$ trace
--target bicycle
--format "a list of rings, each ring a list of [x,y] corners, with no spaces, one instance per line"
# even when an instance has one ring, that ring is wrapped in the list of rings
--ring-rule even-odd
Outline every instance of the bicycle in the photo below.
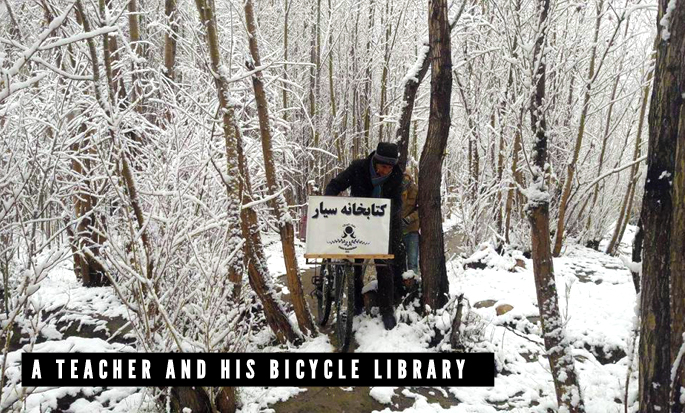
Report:
[[[393,255],[385,255],[340,257],[332,258],[324,258],[321,263],[319,272],[312,277],[312,283],[315,287],[311,293],[317,300],[317,323],[323,327],[328,323],[333,304],[336,305],[335,332],[341,352],[346,352],[351,342],[355,303],[354,266],[361,266],[372,265],[369,258],[384,259],[392,259]],[[355,262],[355,258],[365,260],[361,263]],[[389,264],[385,263],[372,264],[377,266]]]
[[[319,273],[313,276],[312,282],[315,287],[313,293],[317,300],[317,323],[321,326],[325,326],[328,322],[334,301],[336,305],[335,333],[342,352],[347,352],[351,341],[355,305],[354,284],[354,260],[346,259],[334,261],[326,258],[322,263]]]

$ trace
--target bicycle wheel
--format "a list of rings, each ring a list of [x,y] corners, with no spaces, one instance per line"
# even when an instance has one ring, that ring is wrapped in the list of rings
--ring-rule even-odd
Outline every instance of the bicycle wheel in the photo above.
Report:
[[[336,309],[337,313],[336,328],[336,333],[341,351],[345,353],[348,349],[351,341],[354,312],[354,271],[352,265],[340,265],[336,267]]]
[[[327,324],[330,314],[333,296],[332,292],[333,282],[333,267],[325,262],[321,267],[320,276],[320,285],[317,285],[316,297],[317,299],[317,321],[320,326],[324,326]]]

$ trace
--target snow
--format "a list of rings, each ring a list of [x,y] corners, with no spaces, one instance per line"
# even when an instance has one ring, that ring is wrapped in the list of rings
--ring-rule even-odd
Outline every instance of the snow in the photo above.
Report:
[[[540,182],[533,183],[524,191],[524,195],[528,198],[528,204],[527,208],[530,209],[544,203],[549,203],[550,199],[550,195],[546,188],[545,189],[544,180],[540,180]]]
[[[387,331],[384,329],[380,317],[364,315],[355,319],[353,328],[355,329],[355,338],[359,346],[355,351],[360,352],[426,352],[433,333],[425,326],[421,327],[405,323],[398,317],[398,324],[393,330]],[[396,316],[401,314],[396,311]]]
[[[496,252],[492,244],[487,242],[480,245],[479,249],[477,251],[464,261],[464,264],[481,263],[491,268],[497,268],[506,271],[513,271],[516,265],[516,257],[522,259],[523,257],[520,253],[514,252],[501,255]]]
[[[670,38],[670,30],[669,32],[670,24],[670,18],[672,14],[676,7],[677,0],[670,0],[667,6],[664,14],[662,18],[659,23],[662,29],[661,33],[661,37],[663,41],[668,41]]]
[[[427,38],[423,40],[423,41],[419,50],[418,51],[417,58],[412,67],[408,71],[403,78],[400,83],[401,85],[405,85],[412,81],[415,83],[419,83],[418,76],[420,71],[426,58],[427,58],[430,52],[430,48],[429,43]]]
[[[273,404],[279,401],[284,401],[306,390],[295,387],[271,387],[267,388],[253,387],[244,387],[239,390],[240,397],[244,400],[248,400],[238,412],[243,413],[254,413],[275,412],[275,410],[266,408],[269,404]]]
[[[402,274],[402,278],[405,280],[418,279],[419,276],[412,270],[407,270],[409,271],[406,271]]]
[[[293,3],[292,13],[267,7],[262,9],[264,65],[247,70],[242,15],[221,2],[216,14],[223,63],[211,65],[203,26],[192,3],[179,4],[178,18],[192,22],[178,34],[175,80],[167,78],[161,41],[178,29],[176,19],[149,1],[139,12],[151,44],[128,43],[126,7],[105,8],[101,15],[89,5],[93,29],[86,29],[74,17],[75,1],[64,1],[48,16],[33,1],[14,9],[17,27],[4,27],[0,55],[0,135],[12,138],[0,140],[0,226],[1,252],[10,253],[10,287],[0,317],[0,326],[22,334],[2,355],[3,383],[0,411],[160,411],[158,388],[39,388],[23,398],[17,359],[25,351],[167,351],[171,349],[271,352],[337,352],[330,327],[301,343],[277,344],[245,275],[243,279],[244,314],[229,302],[234,285],[225,278],[244,262],[239,222],[238,170],[235,139],[223,139],[226,132],[239,132],[252,187],[243,207],[257,210],[262,231],[273,230],[289,220],[284,194],[266,184],[251,77],[263,73],[270,107],[278,174],[289,186],[288,200],[303,204],[308,190],[317,191],[350,158],[382,138],[375,130],[392,123],[404,106],[402,87],[418,79],[419,69],[429,62],[426,6],[420,2],[388,3],[374,13],[367,2],[337,3],[322,20],[328,25],[320,67],[307,62],[308,36],[298,36],[308,3]],[[604,49],[609,73],[600,72],[596,80],[607,84],[623,72],[613,69],[625,55],[627,69],[618,99],[608,98],[610,87],[592,85],[593,103],[586,127],[587,136],[579,155],[577,208],[569,211],[568,236],[593,237],[616,213],[627,173],[617,173],[628,156],[638,115],[633,109],[643,80],[653,63],[651,41],[656,33],[668,42],[684,0],[664,0],[658,20],[654,2],[632,1],[607,11],[599,38],[591,42],[594,12],[587,2],[559,2],[542,28],[536,27],[539,12],[533,3],[483,5],[450,2],[455,74],[460,76],[472,107],[481,162],[479,189],[470,195],[465,159],[470,127],[458,95],[453,93],[449,146],[443,152],[446,173],[442,181],[445,238],[464,232],[446,244],[450,307],[417,313],[418,301],[406,302],[394,312],[399,323],[391,332],[384,329],[376,309],[354,318],[354,351],[446,352],[459,350],[495,352],[498,371],[495,387],[470,389],[363,388],[363,397],[389,400],[377,409],[433,412],[556,411],[556,399],[544,348],[531,262],[515,251],[497,252],[494,243],[503,236],[494,218],[521,172],[530,208],[550,202],[550,219],[556,220],[559,180],[563,179],[579,108],[544,100],[549,117],[549,163],[540,168],[528,166],[532,136],[526,111],[536,79],[536,64],[550,64],[550,95],[585,90],[591,82],[583,76],[593,49]],[[619,259],[566,242],[562,258],[553,259],[561,316],[545,323],[561,326],[573,349],[563,355],[575,360],[588,412],[622,412],[623,385],[630,375],[628,411],[635,411],[637,297],[629,269],[639,273],[641,266],[630,259],[631,226],[619,246]],[[72,252],[63,226],[83,223],[78,201],[82,191],[94,195],[92,229],[104,230],[103,263],[121,283],[122,299],[112,287],[83,288],[69,263]],[[268,232],[264,235],[265,261],[251,263],[268,270],[267,285],[295,328],[297,319],[287,301],[296,291],[287,283],[279,236]],[[615,122],[604,163],[618,165],[598,178],[603,194],[594,208],[581,209],[596,167],[597,140],[606,106],[610,101],[626,118]],[[240,388],[243,411],[278,411],[280,400],[302,397],[303,388]],[[421,146],[429,122],[430,83],[425,79],[416,99],[412,126]],[[517,197],[513,198],[509,237],[517,248],[528,247],[528,225]],[[511,139],[522,120],[518,170],[510,170],[511,141],[497,145],[498,131]],[[457,296],[464,296],[459,348],[448,342]],[[384,59],[389,67],[387,107],[378,108],[380,90],[365,80],[379,78]],[[301,243],[295,248],[305,296],[311,293],[311,265],[305,262]],[[352,115],[371,106],[369,139],[361,139]],[[137,159],[131,167],[139,199],[121,179],[124,153]],[[219,97],[228,99],[232,125],[223,125],[213,76],[220,77]],[[30,251],[55,247],[64,249],[57,261],[24,256]],[[309,79],[314,71],[331,80],[311,101]],[[534,57],[539,28],[561,36],[545,44],[546,52]],[[104,68],[102,39],[116,40],[119,48],[111,57],[112,67]],[[284,37],[283,13],[295,19],[289,49],[280,47]],[[508,149],[502,179],[495,179],[494,155]],[[279,222],[268,216],[270,198],[285,218]],[[143,209],[145,223],[136,222],[131,200]],[[395,27],[391,43],[382,42],[384,26]],[[89,66],[89,45],[100,58],[99,67]],[[595,211],[587,236],[582,233],[589,210]],[[0,15],[7,16],[12,3],[0,1]],[[151,308],[149,320],[128,319]],[[630,29],[613,31],[631,15]],[[326,99],[340,103],[335,117]],[[639,167],[646,156],[621,167]],[[660,177],[665,184],[674,178],[665,170]],[[235,329],[234,316],[249,328]],[[634,208],[639,208],[640,187],[636,189]],[[455,404],[434,401],[442,395]],[[153,275],[143,268],[154,261]]]
[[[66,45],[72,43],[78,42],[83,40],[100,36],[106,34],[114,35],[118,28],[117,26],[104,26],[85,33],[80,33],[76,35],[58,40],[52,43],[44,45],[39,48],[41,50],[46,50]],[[54,21],[51,25],[54,25]]]
[[[685,355],[685,333],[683,333],[681,338],[682,342],[678,352],[672,366],[671,373],[670,372],[671,387],[673,388],[675,383],[677,372],[682,360]]]
[[[613,364],[602,364],[588,348],[608,355],[628,348],[634,315],[635,293],[630,273],[619,260],[583,247],[571,247],[566,255],[554,261],[556,283],[560,298],[560,310],[567,334],[573,345],[573,352],[588,412],[603,412],[614,411],[618,406],[613,400],[622,400],[623,385],[629,361],[624,357]],[[548,370],[548,366],[537,363],[521,363],[521,355],[528,352],[540,354],[543,350],[538,337],[539,331],[527,318],[538,316],[532,269],[514,273],[504,272],[500,269],[490,268],[483,270],[467,270],[451,277],[449,281],[458,283],[471,303],[489,299],[506,302],[515,308],[502,316],[496,316],[495,306],[473,310],[491,323],[490,332],[497,350],[496,358],[512,364],[507,367],[515,374],[497,377],[495,388],[482,391],[487,400],[495,401],[494,396],[511,397],[511,391],[524,393],[520,397],[525,399],[531,390],[537,389],[545,397],[523,401],[522,408],[531,401],[541,402],[536,408],[529,411],[545,411],[543,407],[554,403],[554,392]],[[528,340],[523,340],[505,328],[507,324],[513,326],[519,333],[527,331]],[[465,393],[465,389],[452,389],[461,401]],[[547,371],[547,386],[537,380],[544,377],[540,367]],[[526,268],[532,268],[532,263],[527,259]],[[580,283],[577,275],[585,280]]]
[[[366,284],[362,289],[362,294],[364,294],[370,291],[377,291],[378,289],[378,281],[376,280],[372,280],[372,281]]]
[[[134,352],[133,347],[115,343],[109,343],[101,339],[93,338],[69,337],[63,340],[47,342],[36,344],[31,351],[36,352]],[[40,388],[28,394],[25,403],[25,412],[43,412],[47,406],[56,410],[58,400],[68,395],[73,396],[94,394],[94,389],[102,389],[89,387],[59,387],[55,388]],[[114,391],[104,392],[93,402],[89,402],[84,399],[77,399],[71,409],[76,412],[98,412],[110,411],[102,406],[106,403],[120,402],[139,390],[135,388],[119,388]],[[5,373],[9,383],[2,392],[10,393],[17,391],[21,375],[21,353],[25,351],[21,349],[8,353],[6,362],[7,366]],[[11,397],[3,397],[2,408],[9,407],[16,398]]]
[[[38,75],[30,78],[25,81],[19,82],[15,82],[11,83],[8,87],[0,91],[0,102],[6,98],[13,93],[17,91],[22,89],[27,88],[39,82],[44,79],[47,75],[47,73],[42,73]]]
[[[505,366],[507,373],[498,375],[493,388],[448,388],[449,393],[461,401],[459,405],[444,407],[406,389],[399,391],[403,396],[414,398],[414,404],[404,412],[496,412],[495,406],[506,406],[513,411],[543,412],[556,407],[556,397],[540,334],[540,328],[527,319],[538,315],[531,261],[524,259],[527,268],[513,273],[499,266],[479,270],[469,269],[463,270],[463,261],[458,259],[449,274],[451,295],[458,291],[464,293],[474,314],[482,319],[483,337],[488,339],[483,346],[490,346],[495,353],[498,365]],[[624,409],[622,405],[625,376],[631,361],[620,352],[628,353],[634,319],[635,293],[630,273],[620,260],[586,248],[570,246],[565,256],[555,260],[555,279],[560,298],[561,321],[572,344],[572,353],[580,379],[587,412],[602,413]],[[435,333],[424,320],[416,320],[417,314],[400,307],[396,312],[398,326],[390,331],[385,331],[378,317],[363,315],[354,319],[355,338],[359,346],[356,352],[415,352],[436,351],[428,346]],[[369,392],[370,396],[383,403],[389,403],[396,389],[376,387]],[[495,307],[504,302],[513,306],[513,310],[501,316],[496,315]],[[488,299],[497,300],[493,307],[473,309],[473,303]],[[633,373],[629,395],[633,402],[637,391],[636,372]],[[446,317],[447,323],[434,321],[434,325],[446,328],[450,317]],[[387,407],[383,412],[397,411],[392,407]],[[615,362],[607,362],[608,357],[618,358]],[[529,363],[522,355],[536,360]],[[635,411],[635,405],[630,405],[628,411]]]
[[[367,395],[386,406],[381,412],[398,411],[397,398],[409,399],[411,405],[404,412],[494,412],[503,410],[541,412],[556,408],[556,397],[542,340],[531,261],[515,253],[499,257],[490,244],[483,244],[471,258],[455,258],[447,264],[451,295],[464,294],[464,321],[460,335],[468,339],[470,351],[494,351],[499,372],[492,388],[455,388],[433,389],[444,393],[443,397],[460,401],[454,405],[439,404],[409,388],[372,387]],[[629,411],[636,412],[637,370],[633,356],[636,296],[630,272],[621,260],[587,248],[570,245],[563,256],[554,260],[555,282],[559,294],[560,322],[565,327],[588,413],[623,411],[624,384],[628,368],[633,365],[629,393]],[[421,352],[452,351],[447,340],[434,347],[437,331],[447,338],[451,327],[451,311],[438,310],[427,316],[419,316],[412,304],[418,305],[418,299],[407,307],[401,305],[395,312],[399,325],[387,332],[377,314],[363,314],[354,318],[355,352]],[[76,279],[69,263],[65,261],[53,267],[30,300],[49,311],[61,310],[84,323],[100,325],[102,320],[95,316],[126,317],[126,310],[109,288],[83,288]],[[68,395],[77,398],[69,409],[74,412],[102,412],[155,411],[154,401],[144,388],[83,388],[45,388],[30,394],[26,400],[26,412],[37,412],[48,407],[55,408],[59,399]],[[33,351],[62,352],[134,352],[136,348],[95,338],[65,337],[50,323],[46,323],[40,334],[50,341],[36,344]],[[240,412],[278,412],[278,404],[308,390],[296,387],[241,387],[238,394],[243,403]],[[273,333],[266,327],[251,335],[245,351],[330,353],[337,351],[327,334],[308,339],[299,346],[273,346]],[[265,250],[272,279],[281,295],[287,293],[280,278],[285,272],[278,234],[264,235]],[[11,396],[3,402],[17,400],[20,381],[19,360],[23,349],[8,353],[6,374],[7,383],[4,393]],[[635,227],[629,225],[621,245],[624,254],[635,232]],[[490,264],[484,269],[465,268],[463,264],[477,259]],[[298,241],[296,247],[300,268],[308,267],[302,259],[303,247]],[[514,308],[499,316],[496,309],[502,303]],[[525,268],[511,269],[514,256],[525,264]],[[487,300],[495,304],[475,308],[474,304]],[[455,219],[446,220],[445,227],[453,227]]]
[[[630,257],[629,257],[625,255],[621,255],[620,258],[624,265],[632,272],[634,272],[640,274],[642,273],[642,266],[641,262],[635,262],[631,261]]]
[[[392,403],[392,397],[395,396],[395,391],[398,387],[372,387],[369,393],[371,397],[372,397],[379,402],[383,404],[388,404]]]

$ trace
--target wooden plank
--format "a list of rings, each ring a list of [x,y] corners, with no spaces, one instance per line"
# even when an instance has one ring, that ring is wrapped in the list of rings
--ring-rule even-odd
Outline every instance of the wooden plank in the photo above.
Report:
[[[394,259],[394,254],[361,254],[357,255],[349,254],[304,254],[305,259]]]

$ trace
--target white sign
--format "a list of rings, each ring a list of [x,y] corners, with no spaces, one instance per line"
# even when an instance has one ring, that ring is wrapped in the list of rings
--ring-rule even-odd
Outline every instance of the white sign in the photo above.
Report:
[[[391,206],[390,200],[381,198],[367,198],[327,196],[313,196],[309,198],[307,218],[306,254],[324,254],[335,255],[346,254],[351,256],[388,254],[389,248],[389,237]]]

